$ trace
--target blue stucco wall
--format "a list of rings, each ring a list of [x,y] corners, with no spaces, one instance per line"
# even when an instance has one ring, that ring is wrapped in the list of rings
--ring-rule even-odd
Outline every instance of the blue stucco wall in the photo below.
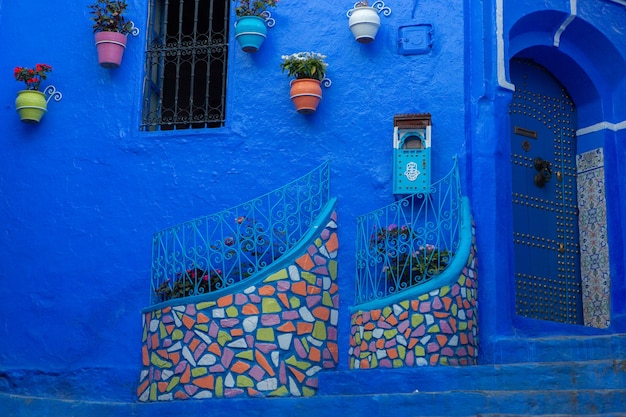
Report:
[[[578,326],[568,326],[517,317],[514,312],[513,251],[508,237],[512,235],[511,206],[511,182],[508,107],[513,91],[508,75],[508,61],[515,56],[534,60],[554,73],[568,90],[578,109],[578,153],[601,147],[610,151],[605,164],[607,183],[608,239],[611,262],[611,325],[608,331],[624,331],[623,313],[624,279],[623,271],[625,224],[620,214],[624,209],[623,140],[625,108],[622,102],[624,77],[623,20],[625,13],[623,6],[611,1],[514,2],[505,0],[493,2],[483,8],[469,9],[467,71],[470,78],[467,117],[470,168],[468,174],[470,183],[469,192],[477,228],[477,243],[481,255],[479,292],[481,327],[481,360],[487,363],[497,360],[499,340],[560,334],[594,334],[599,330]],[[555,45],[556,34],[561,28],[560,45]]]
[[[407,2],[389,2],[393,15],[384,18],[375,43],[363,46],[355,42],[348,28],[346,12],[353,4],[311,1],[283,2],[272,13],[277,22],[260,51],[252,56],[239,50],[231,34],[228,73],[227,120],[225,128],[184,132],[139,132],[145,31],[129,41],[121,68],[112,71],[98,67],[87,7],[69,1],[65,6],[32,0],[1,4],[0,36],[8,47],[0,62],[3,74],[0,83],[4,104],[0,110],[0,123],[6,132],[0,146],[5,162],[0,168],[2,232],[0,274],[4,286],[1,293],[0,369],[24,372],[23,378],[46,379],[48,372],[68,376],[67,393],[61,387],[31,386],[18,389],[70,397],[85,394],[78,377],[108,370],[121,375],[119,388],[103,389],[102,396],[132,399],[135,371],[140,364],[141,310],[148,304],[151,237],[153,231],[246,201],[295,179],[326,159],[331,161],[331,194],[338,198],[344,243],[339,256],[343,323],[349,323],[348,309],[353,295],[355,216],[391,202],[391,151],[394,113],[431,112],[433,123],[433,175],[437,180],[451,168],[453,154],[464,153],[463,5],[458,1],[443,7]],[[316,114],[309,116],[296,114],[289,99],[289,81],[279,68],[282,54],[314,50],[328,55],[328,76],[332,81]],[[61,102],[52,102],[40,126],[20,124],[12,104],[21,86],[11,78],[13,66],[31,66],[40,61],[54,66],[46,84],[53,84],[64,94]],[[402,56],[397,53],[397,27],[409,23],[432,23],[434,30],[433,52],[424,55]],[[145,30],[147,1],[130,1],[129,17]],[[347,367],[348,325],[340,326],[343,348],[339,366]]]
[[[480,283],[481,332],[485,360],[490,360],[489,338],[513,334],[510,246],[510,192],[507,107],[511,92],[498,84],[497,2],[387,1],[392,16],[381,18],[382,26],[374,44],[357,45],[348,29],[345,13],[353,3],[283,0],[273,14],[277,22],[260,51],[252,56],[239,51],[231,32],[228,72],[227,122],[224,128],[183,132],[139,132],[147,0],[131,0],[129,16],[143,32],[130,40],[120,69],[109,70],[98,67],[86,4],[72,2],[0,1],[0,83],[1,105],[0,225],[0,390],[21,394],[133,401],[140,359],[141,311],[148,304],[151,236],[155,230],[229,207],[281,186],[328,159],[331,163],[331,194],[338,199],[342,246],[339,252],[340,316],[340,368],[348,368],[349,308],[353,300],[355,217],[391,202],[391,150],[394,113],[432,113],[432,166],[435,180],[449,171],[454,153],[460,156],[463,188],[469,196],[476,225]],[[607,186],[615,319],[611,331],[623,328],[625,286],[623,260],[626,231],[624,182],[626,178],[626,130],[619,124],[626,120],[624,59],[626,8],[606,0],[579,0],[581,27],[571,35],[579,35],[591,26],[600,31],[601,46],[573,44],[569,50],[584,73],[595,80],[598,93],[590,97],[572,80],[572,95],[586,98],[580,105],[589,109],[582,127],[606,121],[618,128],[589,133],[584,142],[612,150],[606,163],[607,177],[616,180]],[[288,78],[279,71],[280,55],[313,50],[328,55],[330,86],[316,114],[308,116],[296,114],[288,98]],[[12,79],[13,66],[31,66],[41,61],[55,67],[45,85],[54,84],[64,95],[62,102],[51,102],[41,125],[20,124],[12,103],[21,86]],[[423,23],[433,25],[434,48],[429,54],[406,56],[397,54],[398,26]],[[536,2],[506,1],[505,6],[505,59],[510,58],[508,32],[521,17],[537,10]],[[565,18],[571,11],[567,0],[541,3]],[[521,323],[532,333],[542,329],[541,323]],[[607,54],[584,54],[596,47]],[[88,387],[95,382],[101,387],[96,393]]]

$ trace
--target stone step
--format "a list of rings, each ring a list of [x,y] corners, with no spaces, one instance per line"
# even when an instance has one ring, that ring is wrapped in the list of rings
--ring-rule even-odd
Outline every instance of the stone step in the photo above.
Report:
[[[422,400],[422,404],[427,403],[436,405],[425,407],[420,407],[415,416],[443,415],[452,417],[471,416],[481,416],[485,414],[500,415],[504,414],[525,415],[551,415],[551,414],[572,416],[602,414],[613,416],[616,413],[624,412],[626,404],[626,389],[616,389],[614,390],[534,390],[512,391],[455,391],[413,394]],[[393,413],[380,414],[391,417],[398,415]]]
[[[506,413],[507,414],[498,413],[482,413],[477,416],[482,417],[524,417],[529,415],[527,414],[512,414]],[[609,412],[611,413],[593,414],[585,414],[585,417],[626,417],[626,412],[622,413],[618,412]],[[534,417],[570,417],[572,414],[542,414],[540,415],[534,415]]]
[[[626,417],[626,336],[618,335],[577,338],[544,338],[528,340],[512,339],[500,341],[500,348],[518,349],[520,362],[459,367],[446,366],[345,371],[326,371],[319,374],[319,390],[317,396],[302,398],[291,397],[271,398],[234,398],[146,403],[137,403],[134,398],[118,402],[72,400],[81,396],[46,398],[15,395],[15,387],[9,384],[0,393],[0,416],[26,416],[103,417],[116,416],[151,417],[155,415],[172,415],[226,417],[237,415],[252,417],[273,415],[307,417],[319,417],[321,413],[328,417],[400,417],[437,416],[458,417],[481,416],[513,416],[536,415],[550,417],[573,416]]]
[[[575,362],[541,363],[526,363],[495,365],[482,365],[458,367],[447,366],[431,367],[322,372],[319,376],[319,395],[347,394],[362,395],[392,393],[435,392],[458,390],[560,390],[613,389],[626,387],[626,359]]]
[[[558,337],[522,338],[515,337],[501,338],[491,343],[491,347],[487,349],[491,352],[489,363],[550,362],[555,362],[618,359],[626,359],[626,334],[610,334],[604,335],[570,336]]]
[[[347,417],[396,417],[439,416],[456,417],[509,415],[514,416],[532,415],[557,416],[623,416],[626,403],[626,389],[613,390],[541,390],[519,391],[455,391],[403,394],[317,396],[302,398],[287,397],[281,398],[248,398],[216,399],[151,403],[112,403],[73,401],[14,396],[0,393],[0,416],[18,416],[111,417],[115,416],[152,417],[156,415],[172,415],[226,417],[237,415],[256,417],[276,415],[306,417],[334,416]]]

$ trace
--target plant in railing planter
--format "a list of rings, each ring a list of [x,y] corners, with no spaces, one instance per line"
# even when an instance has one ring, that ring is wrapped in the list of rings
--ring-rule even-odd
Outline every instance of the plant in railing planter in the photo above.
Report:
[[[220,275],[223,273],[218,269],[208,272],[199,268],[191,268],[182,273],[178,273],[173,281],[168,279],[159,286],[155,291],[159,301],[164,301],[177,298],[182,298],[190,295],[207,293],[221,287]]]
[[[387,227],[375,230],[370,239],[370,248],[383,259],[383,271],[388,285],[395,286],[396,290],[419,284],[440,273],[447,267],[453,254],[447,249],[440,249],[431,244],[417,245],[418,235],[410,225],[399,226],[392,224]]]
[[[326,56],[316,52],[300,52],[289,55],[282,55],[283,61],[281,65],[283,72],[287,72],[288,76],[296,78],[291,81],[290,97],[298,113],[305,114],[309,114],[315,112],[322,98],[322,91],[321,87],[322,83],[327,87],[331,85],[331,81],[325,77],[328,64],[324,60]]]
[[[120,66],[127,41],[128,34],[138,35],[139,31],[134,25],[132,21],[126,19],[124,14],[128,6],[125,0],[98,0],[90,6],[89,5],[98,56],[98,61],[101,66],[107,68],[116,68]]]
[[[383,1],[379,0],[375,1],[370,7],[367,0],[362,0],[355,3],[352,9],[347,12],[349,20],[349,27],[357,42],[362,43],[369,43],[373,42],[380,27],[380,20],[379,13],[382,11],[385,16],[391,15],[391,9],[385,6]]]
[[[38,63],[34,68],[22,67],[14,67],[14,77],[17,81],[25,83],[27,89],[19,91],[15,103],[17,111],[23,123],[39,123],[41,119],[47,110],[47,104],[50,98],[54,98],[56,102],[62,99],[62,94],[56,90],[54,86],[48,86],[43,91],[40,91],[41,82],[47,79],[47,73],[52,72],[52,67],[46,64]],[[46,99],[46,93],[51,95]]]
[[[273,229],[268,232],[262,224],[251,218],[241,216],[234,219],[236,233],[227,236],[210,246],[211,253],[208,257],[212,260],[223,260],[224,270],[213,267],[209,268],[199,267],[194,265],[161,283],[155,290],[158,301],[163,301],[207,293],[218,290],[247,278],[279,258],[286,250],[285,231]]]
[[[271,28],[275,25],[275,21],[271,16],[269,9],[277,6],[279,0],[233,0],[235,3],[235,13],[238,19],[235,24],[235,37],[239,43],[243,51],[249,53],[256,52],[264,41],[267,35],[267,30],[266,25]]]

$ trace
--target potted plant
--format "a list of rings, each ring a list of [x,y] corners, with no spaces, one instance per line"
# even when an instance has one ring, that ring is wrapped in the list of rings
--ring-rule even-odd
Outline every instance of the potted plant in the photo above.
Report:
[[[324,80],[327,86],[331,84],[325,78],[327,67],[327,63],[323,62],[326,56],[316,52],[300,52],[289,55],[282,56],[283,61],[281,65],[283,72],[287,72],[288,76],[296,78],[291,81],[290,97],[298,113],[305,114],[315,113],[322,96],[321,84]]]
[[[57,102],[61,99],[61,93],[56,91],[53,86],[46,87],[44,92],[39,91],[41,82],[47,78],[47,73],[51,72],[52,68],[50,65],[38,63],[34,68],[22,67],[14,67],[14,77],[17,81],[25,83],[27,89],[19,91],[15,103],[17,112],[20,116],[22,122],[34,124],[39,122],[47,110],[47,103],[50,97],[54,97]],[[51,96],[47,99],[45,94],[46,90],[50,92]]]
[[[277,5],[279,0],[233,0],[235,3],[235,13],[238,19],[235,24],[235,37],[239,43],[243,51],[249,53],[257,51],[267,36],[266,22],[268,27],[273,27],[275,23],[269,10]]]
[[[349,27],[357,42],[362,43],[369,43],[373,42],[380,26],[380,21],[379,12],[382,11],[385,16],[389,16],[391,14],[391,10],[389,7],[385,7],[383,2],[379,0],[374,2],[370,7],[367,0],[356,1],[353,8],[346,13],[349,18]]]
[[[120,66],[127,41],[127,35],[133,31],[134,27],[133,23],[124,17],[124,13],[129,5],[123,0],[96,0],[96,2],[89,7],[91,10],[91,19],[93,22],[93,28],[98,55],[99,64],[103,67],[108,68],[116,68]]]
[[[432,244],[424,244],[420,234],[410,225],[399,226],[394,223],[386,227],[375,229],[370,238],[370,249],[383,264],[382,270],[386,283],[391,293],[424,283],[442,272],[448,267],[453,255],[448,249],[438,248]]]
[[[198,259],[203,267],[193,262],[183,271],[179,271],[155,287],[155,299],[159,302],[217,291],[247,278],[274,262],[286,251],[286,232],[279,227],[271,228],[266,228],[263,221],[258,221],[253,217],[240,216],[233,219],[236,224],[232,233],[227,233],[221,238],[213,241],[210,246],[210,251],[207,257],[207,262]],[[211,265],[210,260],[218,254],[224,261],[219,263],[229,272],[225,275],[222,270]]]

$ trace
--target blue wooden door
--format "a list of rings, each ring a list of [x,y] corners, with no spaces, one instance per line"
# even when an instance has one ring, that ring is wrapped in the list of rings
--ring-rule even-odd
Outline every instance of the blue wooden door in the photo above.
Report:
[[[513,60],[511,64],[511,78],[516,88],[510,108],[513,237],[515,261],[515,298],[516,314],[525,317],[574,324],[582,324],[582,308],[580,279],[575,157],[576,153],[576,109],[567,92],[557,80],[543,68],[529,61]]]

